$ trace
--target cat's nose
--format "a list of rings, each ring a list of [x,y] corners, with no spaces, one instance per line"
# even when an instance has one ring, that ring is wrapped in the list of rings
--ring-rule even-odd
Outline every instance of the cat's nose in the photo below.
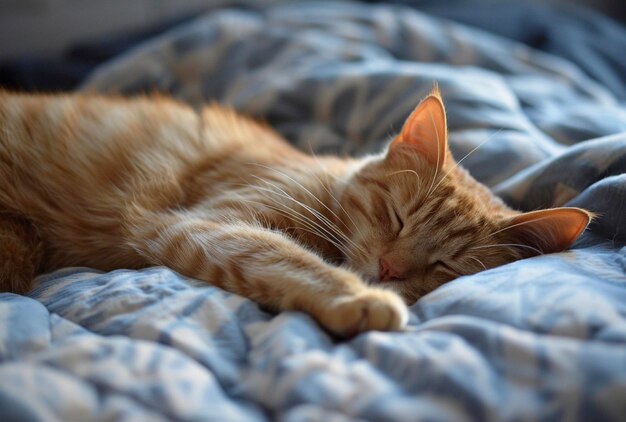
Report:
[[[398,263],[392,261],[387,258],[381,257],[379,263],[379,280],[383,282],[396,280],[404,278],[404,271]]]

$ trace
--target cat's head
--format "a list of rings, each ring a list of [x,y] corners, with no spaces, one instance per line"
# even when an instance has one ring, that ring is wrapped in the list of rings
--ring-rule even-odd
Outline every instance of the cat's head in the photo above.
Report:
[[[569,248],[590,223],[591,213],[577,208],[560,208],[524,213],[515,212],[507,207],[484,186],[476,181],[455,162],[448,149],[445,109],[438,90],[436,89],[410,114],[401,131],[382,156],[371,158],[355,173],[343,191],[340,201],[348,214],[349,238],[347,264],[373,283],[388,287],[400,293],[409,303],[440,285],[461,275],[471,274],[520,259],[544,253],[558,252]]]

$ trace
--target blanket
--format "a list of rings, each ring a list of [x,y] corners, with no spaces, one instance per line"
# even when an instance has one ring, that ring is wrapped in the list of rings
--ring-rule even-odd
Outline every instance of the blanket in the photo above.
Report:
[[[608,88],[589,78],[573,63],[482,31],[429,16],[403,6],[332,2],[265,2],[261,5],[222,1],[211,12],[152,39],[97,68],[82,89],[131,94],[160,90],[198,107],[213,99],[268,122],[295,145],[308,152],[361,155],[380,149],[436,81],[447,104],[451,150],[469,171],[514,207],[523,210],[566,205],[585,207],[599,216],[571,251],[531,258],[454,280],[411,305],[409,326],[401,332],[368,332],[343,341],[331,337],[307,315],[299,312],[268,313],[250,301],[160,267],[102,273],[90,268],[69,268],[38,277],[35,290],[27,297],[0,293],[0,420],[211,420],[222,421],[475,420],[624,420],[626,409],[626,106]]]

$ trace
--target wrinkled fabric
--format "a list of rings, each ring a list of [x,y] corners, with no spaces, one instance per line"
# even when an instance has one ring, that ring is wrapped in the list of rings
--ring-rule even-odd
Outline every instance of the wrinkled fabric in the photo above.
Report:
[[[221,8],[147,42],[98,69],[83,89],[129,93],[161,90],[196,106],[213,99],[264,119],[302,150],[363,155],[383,147],[423,95],[438,81],[447,107],[451,149],[464,166],[512,205],[523,210],[566,205],[585,207],[599,215],[571,251],[524,260],[452,281],[412,304],[409,326],[400,333],[369,332],[343,342],[330,336],[307,315],[299,312],[267,313],[249,300],[181,276],[165,268],[103,273],[87,268],[64,269],[38,278],[36,288],[28,297],[0,294],[0,415],[29,420],[281,420],[285,421],[412,420],[624,420],[626,414],[626,108],[609,90],[588,78],[572,63],[483,32],[424,15],[406,7],[315,2],[255,9]]]
[[[423,12],[482,29],[523,43],[537,49],[565,58],[573,63],[588,75],[611,90],[612,94],[622,101],[626,101],[626,56],[622,53],[626,48],[626,10],[625,5],[618,2],[584,2],[586,7],[581,6],[581,2],[554,1],[546,2],[495,2],[480,0],[448,0],[444,2],[437,0],[392,0],[393,2],[409,5]],[[590,8],[594,6],[606,14],[601,14]]]

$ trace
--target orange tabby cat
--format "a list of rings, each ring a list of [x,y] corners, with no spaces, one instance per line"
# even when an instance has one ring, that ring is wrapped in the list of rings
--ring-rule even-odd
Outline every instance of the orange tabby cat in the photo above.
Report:
[[[448,149],[445,110],[437,88],[410,115],[401,132],[381,154],[358,159],[310,156],[296,150],[270,129],[218,106],[210,106],[198,113],[183,104],[161,97],[127,99],[84,95],[23,95],[0,92],[0,291],[29,292],[34,275],[66,266],[88,266],[104,270],[162,265],[249,298],[275,310],[295,309],[308,312],[330,331],[343,336],[366,330],[396,330],[406,324],[408,312],[403,301],[411,302],[449,280],[529,256],[567,249],[591,221],[589,212],[571,207],[522,214],[511,210],[455,163]]]

